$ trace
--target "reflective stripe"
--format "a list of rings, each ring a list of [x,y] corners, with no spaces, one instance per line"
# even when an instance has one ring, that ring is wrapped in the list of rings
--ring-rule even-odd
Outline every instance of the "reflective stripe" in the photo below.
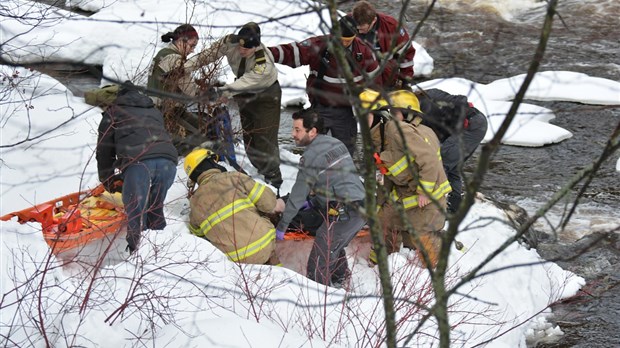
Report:
[[[403,172],[404,170],[408,168],[407,157],[408,156],[403,156],[402,158],[398,160],[398,161],[388,168],[388,173],[385,174],[388,175],[396,176]],[[411,163],[412,163],[416,160],[412,158]]]
[[[323,77],[323,78],[325,82],[336,84],[345,84],[347,83],[345,78],[337,78],[326,76]],[[357,76],[353,78],[353,82],[357,83],[363,80],[363,76]]]
[[[367,75],[368,73],[369,77],[374,78],[375,74],[376,76],[380,68],[380,66],[376,66],[378,67],[374,69],[375,70],[368,72],[367,70]]]
[[[228,218],[234,214],[253,206],[252,201],[248,198],[244,198],[233,201],[234,202],[224,207],[212,214],[206,219],[201,223],[200,228],[190,228],[192,233],[200,237],[206,236],[209,231],[215,226]]]
[[[249,257],[255,254],[265,248],[269,246],[271,242],[275,241],[276,235],[275,228],[272,228],[261,238],[245,247],[226,253],[227,257],[232,261],[239,261]]]
[[[300,55],[300,51],[298,46],[294,44],[291,44],[291,45],[293,49],[294,61],[295,67],[297,67],[301,66]]]
[[[249,194],[248,197],[253,204],[255,204],[259,200],[263,193],[266,187],[266,186],[257,182],[256,182]]]
[[[434,191],[431,194],[432,199],[437,200],[441,199],[443,197],[447,194],[452,191],[449,181],[446,180]],[[418,199],[420,195],[416,194],[411,196],[405,197],[402,199],[402,203],[405,210],[413,208],[418,207]],[[390,196],[394,201],[398,201],[399,197],[395,190],[393,190],[390,195]]]
[[[411,61],[407,61],[403,62],[400,64],[399,63],[399,68],[405,68],[410,67],[414,65],[414,61],[412,59]]]
[[[431,192],[432,190],[435,186],[435,182],[428,181],[424,181],[420,179],[419,182],[423,191],[426,192]]]
[[[278,50],[279,54],[278,61],[276,63],[282,64],[282,63],[284,59],[284,52],[281,46],[279,45],[275,47]]]

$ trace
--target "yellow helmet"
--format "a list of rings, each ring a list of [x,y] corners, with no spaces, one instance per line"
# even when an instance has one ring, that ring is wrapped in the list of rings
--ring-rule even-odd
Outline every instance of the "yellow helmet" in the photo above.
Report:
[[[184,168],[188,176],[189,177],[202,161],[208,158],[212,159],[215,163],[219,161],[219,156],[210,149],[200,148],[196,148],[185,157],[184,164]]]
[[[386,100],[382,98],[379,92],[371,89],[366,88],[359,96],[360,101],[363,108],[371,110],[379,110],[389,105]]]
[[[402,109],[408,109],[416,111],[421,113],[420,104],[418,99],[416,95],[412,91],[404,90],[397,90],[389,93],[388,96],[389,100],[392,107]]]

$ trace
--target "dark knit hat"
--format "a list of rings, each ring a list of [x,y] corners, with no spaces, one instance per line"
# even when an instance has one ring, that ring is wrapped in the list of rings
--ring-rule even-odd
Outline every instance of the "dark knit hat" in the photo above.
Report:
[[[237,41],[239,45],[245,48],[252,48],[257,47],[261,44],[260,37],[260,29],[258,25],[252,22],[247,23],[241,28],[236,36]]]
[[[357,25],[354,19],[350,16],[345,16],[340,19],[339,22],[343,38],[350,38],[356,36],[358,32],[357,31]]]
[[[205,159],[201,161],[191,173],[190,175],[190,179],[194,182],[198,182],[198,177],[203,173],[208,170],[213,169],[218,169],[222,172],[226,172],[227,170],[222,166],[216,163],[213,159],[209,158],[205,158]]]

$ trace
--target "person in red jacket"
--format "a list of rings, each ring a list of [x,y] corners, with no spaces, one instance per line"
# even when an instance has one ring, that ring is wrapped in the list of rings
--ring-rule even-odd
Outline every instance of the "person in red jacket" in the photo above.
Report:
[[[357,1],[352,9],[352,16],[357,24],[358,36],[370,45],[380,61],[388,60],[385,70],[387,79],[383,82],[385,86],[394,89],[398,89],[408,86],[411,82],[414,76],[414,61],[415,49],[410,41],[409,35],[403,26],[399,24],[398,20],[386,14],[377,12],[372,4],[366,1]]]
[[[312,37],[300,42],[295,42],[269,47],[276,63],[287,65],[294,68],[304,65],[308,65],[310,70],[307,81],[306,90],[312,106],[323,118],[325,122],[324,134],[331,132],[331,135],[344,143],[350,153],[354,155],[357,132],[357,122],[353,113],[352,104],[356,100],[355,95],[350,92],[343,72],[345,69],[351,72],[355,84],[368,87],[375,85],[375,89],[383,84],[383,75],[379,73],[379,64],[373,52],[363,41],[356,37],[356,26],[351,17],[344,17],[339,22],[342,34],[340,42],[345,49],[345,56],[348,63],[344,70],[329,47],[330,43],[337,44],[333,39],[339,36],[334,34]]]

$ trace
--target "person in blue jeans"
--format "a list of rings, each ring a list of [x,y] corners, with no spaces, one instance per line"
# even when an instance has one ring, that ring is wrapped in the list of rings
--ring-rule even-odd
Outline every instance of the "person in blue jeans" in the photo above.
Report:
[[[175,179],[178,154],[170,136],[165,129],[163,116],[149,97],[139,92],[129,81],[120,87],[116,100],[103,114],[98,129],[98,141],[96,151],[99,178],[108,192],[121,192],[127,218],[127,248],[131,254],[138,248],[141,237],[141,231],[148,229],[161,230],[165,228],[166,224],[163,208],[167,192]]]

